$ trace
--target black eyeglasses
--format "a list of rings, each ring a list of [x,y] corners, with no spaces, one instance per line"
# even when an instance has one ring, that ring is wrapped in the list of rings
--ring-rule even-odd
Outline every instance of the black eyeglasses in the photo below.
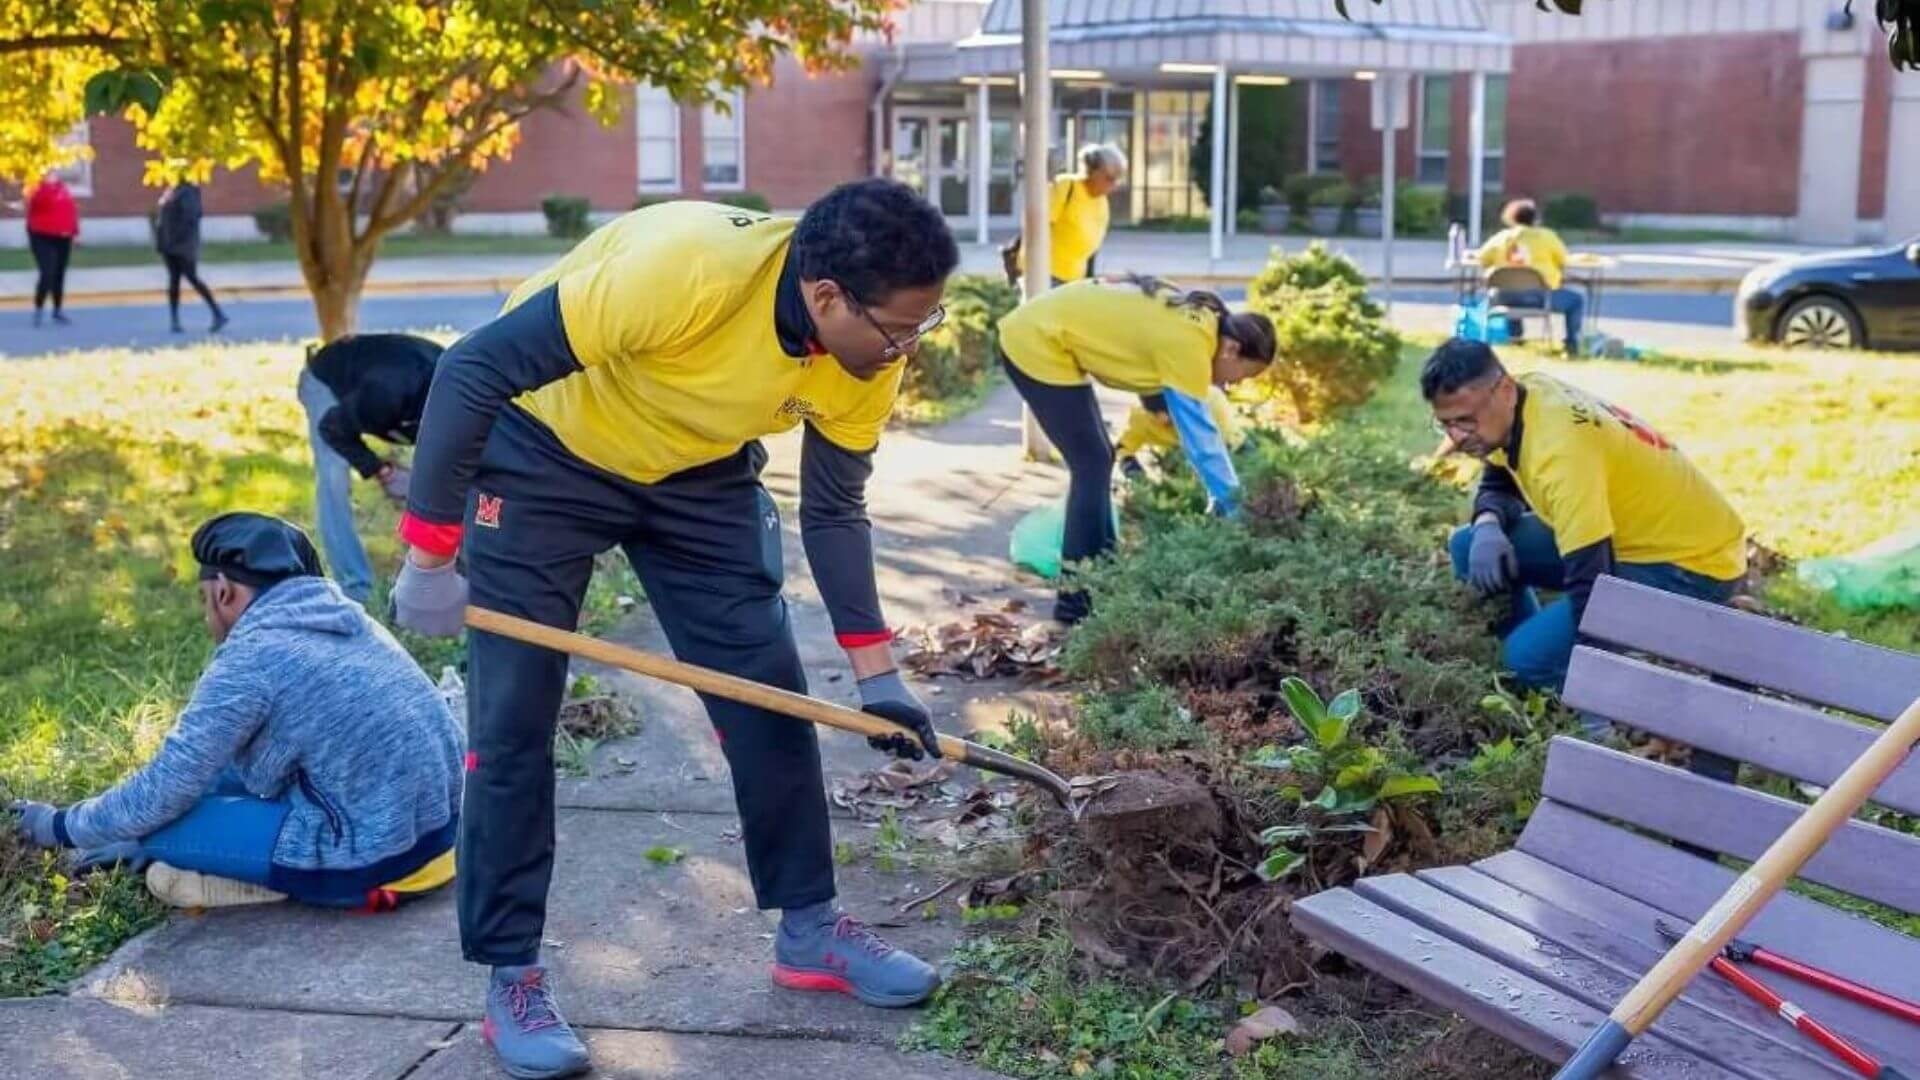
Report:
[[[888,343],[884,357],[890,360],[903,356],[924,337],[942,324],[947,315],[943,304],[937,304],[927,317],[903,338],[897,339],[868,312],[867,308],[843,289],[842,293],[850,305]]]

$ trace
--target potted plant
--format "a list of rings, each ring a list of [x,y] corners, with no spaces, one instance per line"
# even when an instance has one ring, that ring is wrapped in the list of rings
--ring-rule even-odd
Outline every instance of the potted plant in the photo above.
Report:
[[[1343,181],[1319,187],[1309,194],[1309,217],[1312,230],[1317,235],[1332,235],[1338,231],[1345,212],[1354,201],[1355,196],[1353,186]]]
[[[1285,195],[1271,185],[1261,188],[1259,195],[1259,228],[1266,233],[1284,233],[1291,223],[1292,216],[1291,209]]]
[[[1356,190],[1352,206],[1354,213],[1353,221],[1355,231],[1359,236],[1375,238],[1383,235],[1382,195],[1380,185],[1375,181],[1367,181]]]

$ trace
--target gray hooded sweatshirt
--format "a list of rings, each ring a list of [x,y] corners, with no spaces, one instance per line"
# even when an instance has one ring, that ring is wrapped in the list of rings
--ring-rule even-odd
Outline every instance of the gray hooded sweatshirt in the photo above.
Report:
[[[423,836],[449,823],[460,804],[462,775],[461,736],[440,693],[392,636],[324,577],[300,577],[284,580],[254,600],[216,651],[174,728],[149,764],[111,790],[70,807],[64,818],[72,844],[83,849],[145,837],[186,814],[229,767],[252,795],[291,804],[273,853],[274,864],[304,870],[361,868],[410,850]]]

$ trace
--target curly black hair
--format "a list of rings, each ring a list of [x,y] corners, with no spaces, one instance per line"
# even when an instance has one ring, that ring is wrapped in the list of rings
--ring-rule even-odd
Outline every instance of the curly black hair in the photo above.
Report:
[[[876,178],[841,184],[807,208],[793,235],[792,248],[802,280],[834,280],[861,305],[882,305],[896,289],[934,285],[944,281],[958,266],[960,252],[941,212],[901,182]]]

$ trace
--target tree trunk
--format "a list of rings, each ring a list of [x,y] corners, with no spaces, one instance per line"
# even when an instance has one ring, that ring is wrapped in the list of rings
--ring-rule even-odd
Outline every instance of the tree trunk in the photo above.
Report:
[[[358,324],[358,311],[364,276],[349,282],[328,282],[309,285],[321,338],[326,343],[355,332]]]

